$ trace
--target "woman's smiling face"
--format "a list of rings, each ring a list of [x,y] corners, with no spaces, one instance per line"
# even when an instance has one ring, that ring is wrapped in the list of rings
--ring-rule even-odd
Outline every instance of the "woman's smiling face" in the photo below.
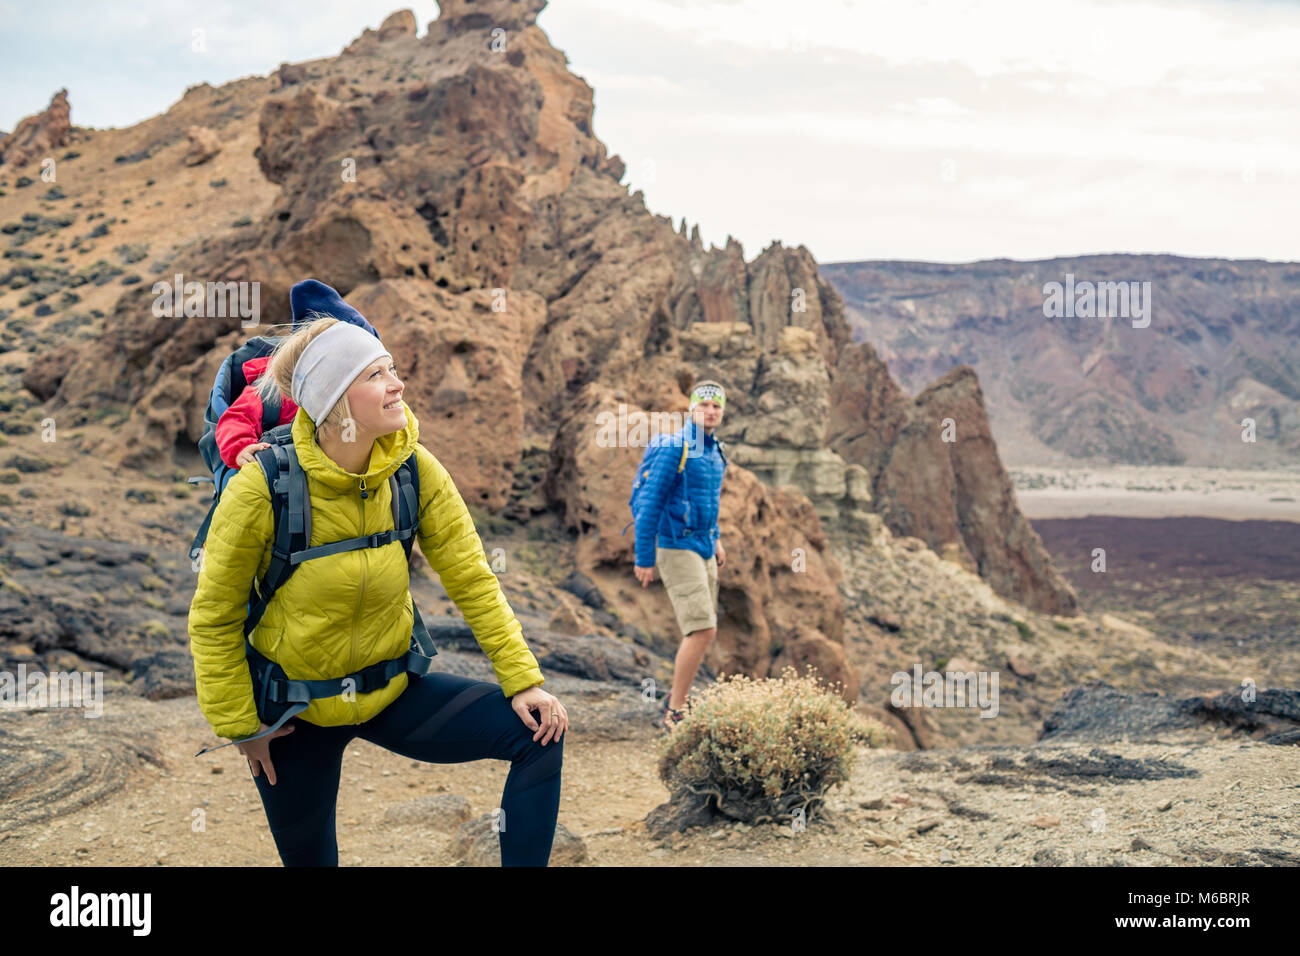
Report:
[[[405,427],[406,423],[405,409],[401,400],[404,390],[404,384],[398,376],[395,361],[389,356],[382,356],[363,371],[354,381],[346,393],[357,429],[364,434],[383,436]]]

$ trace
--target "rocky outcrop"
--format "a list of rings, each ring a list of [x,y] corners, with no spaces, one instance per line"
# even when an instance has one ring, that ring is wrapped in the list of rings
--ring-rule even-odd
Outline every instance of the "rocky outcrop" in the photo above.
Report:
[[[718,379],[729,389],[723,429],[731,461],[744,466],[769,486],[793,485],[809,498],[822,521],[862,531],[872,505],[867,471],[859,465],[849,463],[825,445],[825,430],[829,412],[830,376],[815,332],[793,324],[779,328],[775,349],[765,351],[751,327],[741,323],[699,322],[680,333],[681,356],[703,375]]]
[[[833,385],[827,442],[847,460],[864,466],[869,476],[873,506],[894,534],[918,537],[935,551],[980,574],[999,592],[1038,610],[1060,614],[1077,613],[1077,596],[1053,565],[1037,534],[1018,508],[1011,482],[1001,463],[989,427],[978,380],[969,367],[956,368],[913,399],[903,394],[869,344],[860,344],[844,350]]]
[[[477,289],[456,296],[414,279],[394,279],[354,289],[348,300],[365,315],[374,316],[386,346],[402,359],[399,368],[406,386],[404,399],[420,420],[421,441],[454,469],[457,486],[464,499],[494,513],[503,509],[511,492],[513,477],[523,455],[524,411],[521,376],[528,346],[545,316],[545,303],[533,292],[517,292],[510,297],[508,311],[495,309],[491,290]]]
[[[354,55],[375,52],[380,44],[416,36],[418,26],[414,13],[408,9],[397,11],[385,18],[378,30],[367,28],[343,50],[343,55]],[[292,73],[286,75],[285,68],[295,69],[293,64],[283,64],[280,70],[282,82],[286,85],[295,82],[300,82],[306,76]]]
[[[1214,696],[1177,697],[1155,693],[1136,694],[1121,691],[1104,682],[1093,681],[1071,689],[1058,703],[1043,724],[1039,740],[1101,742],[1123,739],[1136,742],[1158,740],[1172,732],[1207,727],[1225,730],[1273,744],[1286,745],[1300,744],[1300,690],[1282,688],[1258,690],[1252,684]]]
[[[131,674],[130,690],[154,700],[185,695],[193,691],[193,664],[189,653],[186,623],[194,576],[188,561],[144,547],[116,541],[73,537],[37,527],[18,530],[0,525],[0,669],[13,673],[19,663],[30,669],[79,670],[79,661],[88,661]],[[99,502],[75,502],[86,515]]]
[[[840,349],[851,339],[841,299],[819,275],[816,264],[807,248],[786,249],[776,240],[749,264],[745,263],[741,244],[728,235],[725,247],[704,253],[699,247],[698,229],[692,242],[693,254],[689,263],[692,279],[675,299],[672,313],[677,327],[685,328],[696,322],[748,324],[754,331],[758,347],[770,351],[778,348],[784,328],[792,326],[810,330],[827,366],[834,367]]]
[[[546,0],[477,0],[447,0],[439,3],[439,17],[436,22],[439,27],[452,32],[477,30],[488,31],[498,27],[508,30],[522,30],[534,24],[537,16],[546,7]]]
[[[66,89],[61,89],[54,94],[48,107],[40,113],[22,118],[11,134],[0,137],[0,165],[22,166],[38,158],[44,158],[53,150],[65,144],[70,130],[70,107]]]
[[[77,356],[76,349],[69,345],[65,345],[44,352],[31,362],[21,376],[22,386],[43,402],[56,394],[63,379],[76,360]]]
[[[220,152],[222,145],[218,135],[213,129],[197,126],[192,126],[187,129],[186,135],[189,141],[189,148],[184,158],[184,164],[188,166],[200,165],[210,160]]]
[[[385,41],[401,37],[414,37],[417,32],[417,23],[414,13],[408,9],[403,9],[390,14],[381,24],[378,32],[380,41]]]

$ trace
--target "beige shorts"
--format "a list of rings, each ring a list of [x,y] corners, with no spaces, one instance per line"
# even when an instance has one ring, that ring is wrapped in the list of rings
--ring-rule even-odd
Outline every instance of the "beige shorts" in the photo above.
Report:
[[[717,627],[716,609],[718,592],[716,556],[706,560],[696,552],[688,549],[664,548],[656,546],[656,566],[669,596],[680,628],[684,637],[698,630]]]

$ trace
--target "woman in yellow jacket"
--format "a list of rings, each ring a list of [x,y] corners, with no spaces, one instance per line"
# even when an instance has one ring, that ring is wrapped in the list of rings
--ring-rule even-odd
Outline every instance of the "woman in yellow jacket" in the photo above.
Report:
[[[299,404],[291,434],[310,494],[311,546],[391,530],[394,524],[389,477],[413,453],[417,456],[420,492],[418,538],[422,550],[493,664],[499,685],[435,671],[417,677],[402,671],[381,688],[317,699],[280,729],[249,741],[269,729],[256,707],[243,630],[253,582],[262,580],[270,563],[274,522],[267,482],[259,465],[249,462],[230,480],[213,515],[189,620],[199,706],[218,737],[229,737],[247,757],[282,862],[287,865],[338,865],[335,812],[343,752],[357,737],[413,759],[443,763],[492,758],[512,761],[500,808],[499,834],[502,865],[545,865],[549,859],[559,802],[563,736],[569,721],[561,702],[541,688],[544,679],[486,557],[465,504],[444,466],[418,442],[418,420],[401,399],[404,387],[392,358],[374,334],[328,316],[301,328],[281,343],[268,366],[264,388],[276,388]],[[255,650],[279,664],[291,681],[340,678],[408,651],[414,616],[404,547],[394,540],[385,546],[345,551],[303,561],[270,601],[249,638]]]

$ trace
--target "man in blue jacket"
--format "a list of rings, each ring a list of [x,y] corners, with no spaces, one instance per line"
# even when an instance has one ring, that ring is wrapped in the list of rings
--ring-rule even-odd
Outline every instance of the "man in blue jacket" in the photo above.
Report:
[[[658,567],[683,636],[675,661],[673,684],[665,701],[664,725],[671,729],[685,716],[679,708],[685,704],[692,681],[717,628],[717,570],[726,560],[717,525],[721,487],[727,463],[722,444],[712,434],[723,418],[726,396],[720,383],[702,380],[691,389],[688,423],[675,434],[656,436],[652,441],[668,447],[656,456],[638,502],[636,518],[636,577],[646,588]],[[685,465],[680,450],[686,448]]]

